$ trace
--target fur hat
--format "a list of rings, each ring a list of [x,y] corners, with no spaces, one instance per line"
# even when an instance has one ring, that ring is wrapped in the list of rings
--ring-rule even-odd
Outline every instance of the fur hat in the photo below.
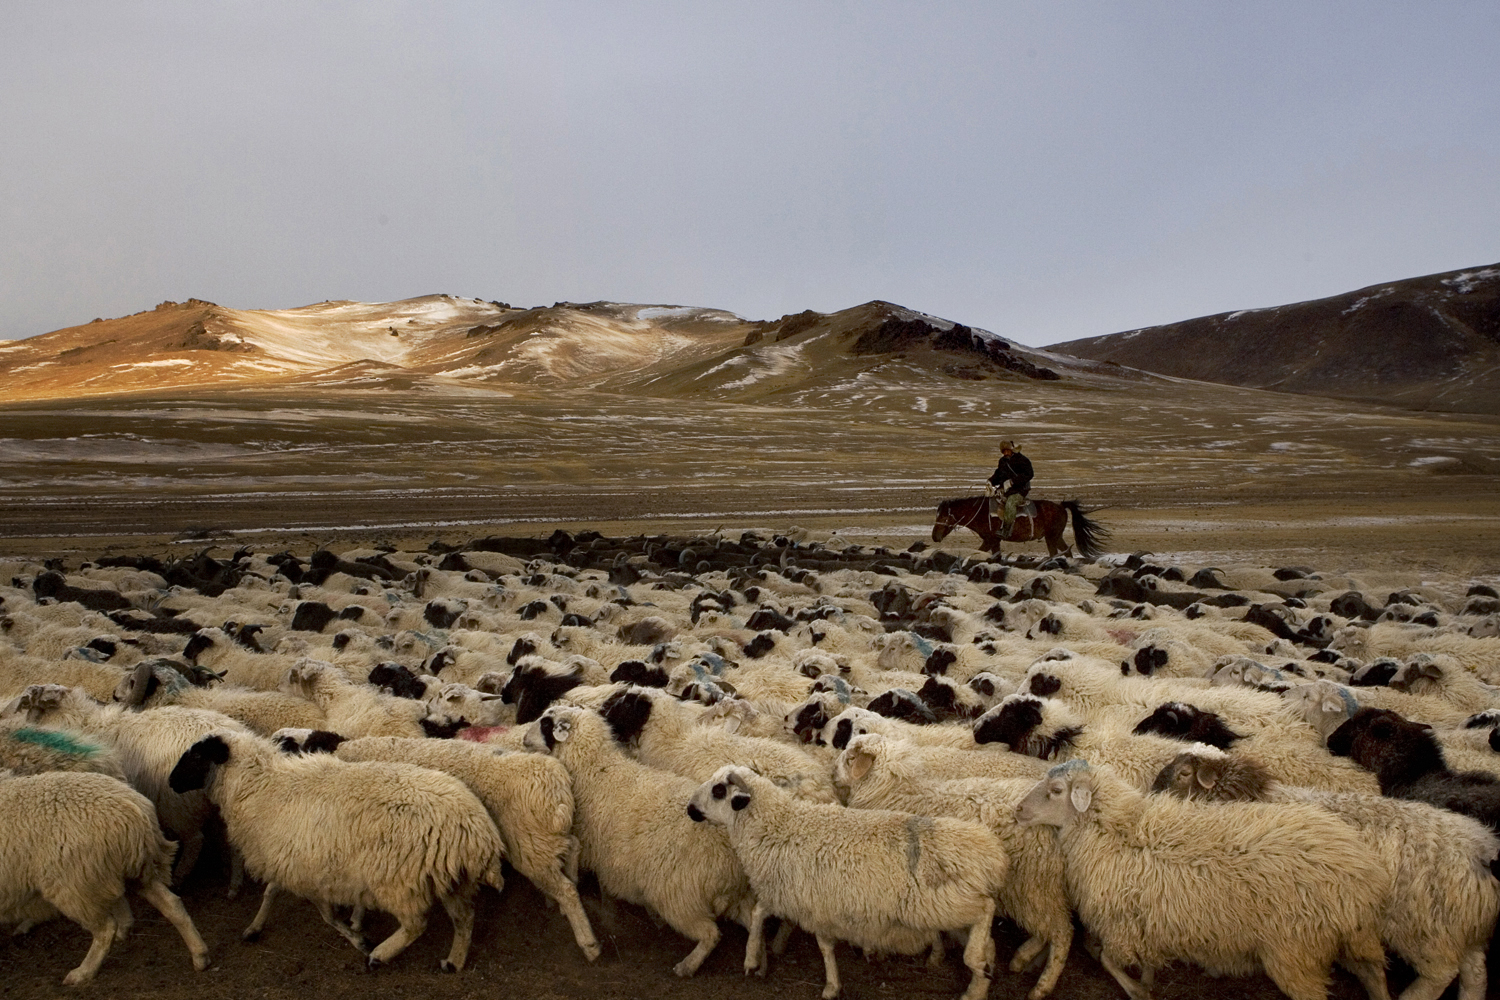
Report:
[[[1010,439],[1004,439],[999,444],[999,449],[1002,451],[1009,450],[1013,451],[1017,450],[1015,442]]]

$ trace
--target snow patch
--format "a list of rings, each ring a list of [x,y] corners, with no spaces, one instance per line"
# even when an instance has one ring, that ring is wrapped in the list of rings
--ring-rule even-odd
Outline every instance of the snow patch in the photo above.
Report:
[[[1441,283],[1446,286],[1454,288],[1459,294],[1471,294],[1480,282],[1500,277],[1500,269],[1494,268],[1486,268],[1478,271],[1463,272],[1449,279],[1444,279]]]
[[[1422,456],[1412,460],[1409,464],[1410,467],[1425,467],[1458,463],[1460,459],[1450,456]]]

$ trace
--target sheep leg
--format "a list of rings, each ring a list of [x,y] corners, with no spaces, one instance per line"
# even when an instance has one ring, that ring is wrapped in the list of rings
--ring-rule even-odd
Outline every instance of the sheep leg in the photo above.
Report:
[[[927,961],[927,967],[933,969],[941,967],[946,956],[946,949],[941,931],[934,935],[930,946]]]
[[[1050,938],[1050,949],[1046,963],[1036,985],[1028,995],[1028,1000],[1040,1000],[1050,994],[1055,987],[1064,968],[1072,942],[1072,926],[1069,922],[1059,928]]]
[[[230,857],[230,875],[227,893],[227,898],[231,900],[236,899],[239,893],[243,888],[246,877],[243,856],[238,850],[231,848]]]
[[[192,871],[195,866],[203,845],[204,839],[203,833],[199,830],[185,837],[180,841],[172,876],[172,884],[179,886]]]
[[[372,969],[388,962],[403,951],[425,931],[427,916],[425,910],[414,914],[396,915],[399,922],[397,930],[369,952],[368,967]],[[455,946],[458,942],[458,928],[455,926]],[[470,932],[472,929],[472,911],[469,918]]]
[[[1371,932],[1345,944],[1339,959],[1340,963],[1357,977],[1371,1000],[1389,1000],[1385,969],[1386,955],[1383,947],[1375,933]]]
[[[983,1000],[987,997],[991,982],[990,978],[994,963],[995,947],[990,930],[994,917],[994,902],[991,898],[987,903],[981,918],[970,927],[968,939],[963,955],[964,964],[973,974],[969,986],[961,996],[961,1000]]]
[[[575,941],[590,963],[600,958],[601,950],[582,905],[574,882],[568,879],[559,866],[548,871],[524,874],[551,899],[555,900],[560,910],[569,922]]]
[[[716,922],[712,917],[704,916],[681,929],[698,943],[691,952],[682,960],[674,966],[674,973],[680,977],[689,977],[693,975],[716,946],[721,936]]]
[[[248,943],[257,941],[270,915],[275,898],[279,891],[278,886],[273,882],[268,882],[265,887],[261,903],[253,920],[242,933],[242,941]]]
[[[65,914],[80,924],[92,934],[91,945],[82,962],[65,976],[63,983],[69,986],[85,983],[93,979],[116,938],[116,926],[113,916],[107,912],[82,915]]]
[[[366,914],[366,908],[361,904],[355,904],[351,909],[348,924],[351,929],[357,932],[362,932],[364,919]]]
[[[1026,969],[1041,953],[1047,946],[1048,942],[1043,936],[1034,934],[1018,947],[1011,960],[1008,967],[1011,972],[1019,973]]]
[[[441,962],[439,967],[442,972],[456,972],[463,969],[471,943],[474,921],[474,897],[478,887],[471,881],[453,893],[443,893],[439,898],[453,925],[454,932],[448,957]]]
[[[133,923],[133,914],[125,896],[121,895],[114,903],[112,909],[112,915],[116,923],[115,942],[120,943],[125,940]]]
[[[825,971],[825,985],[821,995],[824,1000],[831,1000],[840,993],[841,986],[834,952],[835,940],[820,934],[815,937],[824,961]]]
[[[363,954],[370,954],[368,943],[359,932],[349,925],[338,919],[334,912],[332,904],[323,900],[315,900],[314,904],[324,922],[334,929],[352,945]]]
[[[1294,1000],[1326,1000],[1329,977],[1329,967],[1314,960],[1296,954],[1270,953],[1262,957],[1266,973],[1283,992]],[[1345,963],[1353,972],[1352,963]],[[1383,993],[1384,986],[1383,981],[1381,987]]]
[[[568,848],[563,861],[563,871],[568,880],[576,886],[578,879],[579,858],[581,851],[581,844],[578,838],[570,835],[568,839]]]
[[[158,910],[176,929],[189,950],[195,971],[203,971],[209,966],[209,951],[179,898],[160,882],[152,882],[139,889],[140,894]]]
[[[1487,980],[1486,953],[1483,945],[1470,947],[1461,958],[1459,972],[1460,984],[1458,1000],[1482,1000],[1486,995]]]
[[[768,964],[765,953],[764,924],[768,913],[764,906],[757,902],[752,911],[744,961],[744,971],[747,976],[753,972],[764,977]]]
[[[770,947],[771,953],[779,957],[784,954],[791,936],[796,926],[789,920],[782,918],[776,933],[773,938]]]
[[[1452,977],[1435,977],[1422,973],[1400,996],[1400,1000],[1437,1000],[1447,988],[1448,984],[1452,981]],[[1459,992],[1462,999],[1462,984]],[[1484,995],[1482,989],[1479,995]]]
[[[1110,974],[1132,1000],[1149,1000],[1149,989],[1145,987],[1130,977],[1123,967],[1117,964],[1106,951],[1101,950],[1098,958],[1101,964]]]

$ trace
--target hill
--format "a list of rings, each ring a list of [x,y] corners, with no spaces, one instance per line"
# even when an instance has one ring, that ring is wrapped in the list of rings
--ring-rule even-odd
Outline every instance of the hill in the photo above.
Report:
[[[832,389],[895,364],[898,377],[931,377],[941,381],[994,379],[1053,380],[1102,368],[1096,364],[1041,354],[990,333],[880,301],[829,314],[805,312],[759,323],[716,309],[600,302],[517,308],[498,302],[435,295],[389,303],[327,302],[290,310],[237,310],[195,299],[160,304],[153,310],[49,333],[0,347],[0,393],[9,400],[55,399],[192,389],[295,387],[410,390],[459,389],[526,395],[568,390],[750,401],[795,390]]]
[[[1500,268],[1500,264],[1379,284],[1341,295],[1279,307],[1235,311],[1170,324],[1052,345],[1052,352],[1179,377],[1256,388],[1397,405],[1411,409],[1467,413],[1500,414]]]

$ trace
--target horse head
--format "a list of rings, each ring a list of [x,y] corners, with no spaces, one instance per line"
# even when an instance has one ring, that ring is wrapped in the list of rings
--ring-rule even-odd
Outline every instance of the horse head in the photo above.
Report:
[[[953,531],[957,524],[951,501],[944,501],[938,505],[937,518],[931,532],[931,538],[933,542],[940,542]]]

